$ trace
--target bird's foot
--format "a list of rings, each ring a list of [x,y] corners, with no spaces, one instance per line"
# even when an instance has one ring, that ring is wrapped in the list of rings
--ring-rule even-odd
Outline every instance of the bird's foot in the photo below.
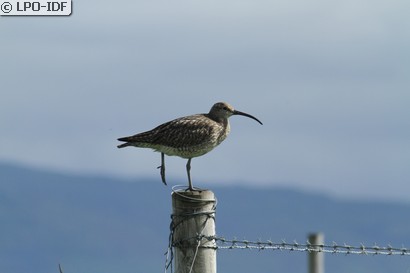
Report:
[[[167,185],[165,175],[165,166],[163,165],[159,166],[156,168],[160,169],[160,173],[162,181],[164,184],[165,185]]]
[[[190,192],[195,191],[194,187],[190,184],[189,183],[188,187],[185,188],[185,192]]]

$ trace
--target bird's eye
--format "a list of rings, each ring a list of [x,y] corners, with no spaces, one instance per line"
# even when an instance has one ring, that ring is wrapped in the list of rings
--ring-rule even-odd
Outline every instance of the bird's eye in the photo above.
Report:
[[[225,106],[224,108],[223,106],[223,110],[227,110],[229,109]]]

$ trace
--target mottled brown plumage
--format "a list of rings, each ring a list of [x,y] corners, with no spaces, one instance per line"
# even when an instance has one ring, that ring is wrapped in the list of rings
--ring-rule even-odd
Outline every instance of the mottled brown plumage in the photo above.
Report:
[[[213,106],[208,114],[198,114],[179,118],[165,123],[149,131],[137,134],[132,136],[120,138],[117,140],[125,142],[117,147],[120,148],[132,146],[143,148],[150,148],[161,153],[161,177],[164,184],[166,184],[165,175],[165,171],[164,154],[171,156],[177,156],[188,159],[186,167],[188,176],[189,189],[193,190],[190,174],[190,163],[192,158],[204,155],[221,143],[227,136],[230,132],[230,128],[228,118],[233,115],[243,115],[251,118],[262,124],[258,119],[250,115],[236,110],[228,104],[223,102],[220,102],[213,105]]]

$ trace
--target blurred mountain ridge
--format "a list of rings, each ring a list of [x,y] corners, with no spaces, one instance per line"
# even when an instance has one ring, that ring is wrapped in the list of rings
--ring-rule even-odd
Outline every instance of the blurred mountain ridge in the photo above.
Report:
[[[58,263],[62,264],[65,273],[78,272],[163,272],[168,241],[171,206],[171,186],[164,187],[159,178],[153,181],[143,178],[131,180],[94,176],[72,175],[4,163],[0,163],[0,261],[0,272],[16,273],[25,272],[58,272]],[[410,204],[402,203],[337,199],[323,195],[282,188],[263,189],[227,186],[212,188],[218,199],[216,222],[217,235],[228,239],[269,240],[276,242],[283,240],[305,242],[308,232],[324,232],[326,243],[347,243],[353,245],[391,245],[397,247],[410,247]],[[297,253],[274,251],[220,250],[218,254],[218,271],[231,273],[260,272],[307,272],[306,253]],[[326,268],[333,272],[407,272],[410,268],[410,256],[400,257],[325,255]]]

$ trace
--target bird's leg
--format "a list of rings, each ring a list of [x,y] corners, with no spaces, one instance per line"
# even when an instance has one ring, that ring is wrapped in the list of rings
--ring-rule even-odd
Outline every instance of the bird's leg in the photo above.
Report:
[[[160,168],[160,172],[162,181],[165,185],[167,185],[165,177],[165,164],[164,153],[161,153],[161,166],[157,167]]]
[[[189,158],[187,163],[186,167],[188,178],[189,186],[189,190],[192,191],[194,190],[192,184],[190,173],[191,168],[190,164],[191,162],[191,158]]]

